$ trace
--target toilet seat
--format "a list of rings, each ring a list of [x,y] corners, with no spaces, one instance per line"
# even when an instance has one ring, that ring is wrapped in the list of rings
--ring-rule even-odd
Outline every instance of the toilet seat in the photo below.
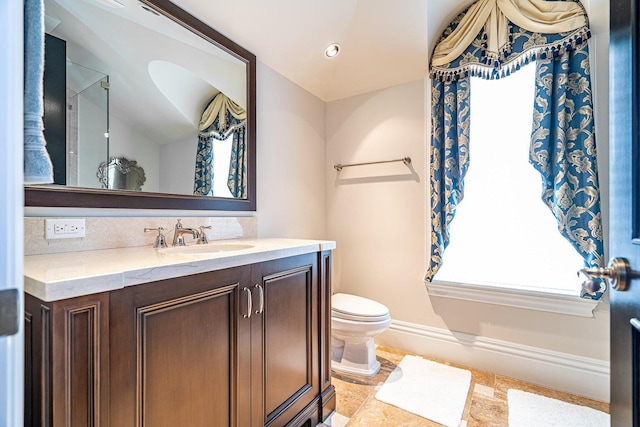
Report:
[[[379,322],[389,320],[390,316],[388,308],[382,304],[362,297],[348,294],[337,293],[332,296],[332,317],[347,320],[362,322]]]

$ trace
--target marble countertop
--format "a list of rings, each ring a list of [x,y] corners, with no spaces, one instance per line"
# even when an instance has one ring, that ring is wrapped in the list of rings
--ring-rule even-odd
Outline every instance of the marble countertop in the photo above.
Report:
[[[181,253],[176,248],[156,249],[149,247],[137,247],[25,256],[24,261],[24,291],[44,301],[53,301],[117,289],[155,281],[228,268],[309,253],[335,249],[335,241],[273,238],[263,239],[240,239],[213,241],[208,246],[223,245],[248,245],[252,247],[236,250],[219,252]],[[199,249],[201,245],[188,245],[188,249]]]

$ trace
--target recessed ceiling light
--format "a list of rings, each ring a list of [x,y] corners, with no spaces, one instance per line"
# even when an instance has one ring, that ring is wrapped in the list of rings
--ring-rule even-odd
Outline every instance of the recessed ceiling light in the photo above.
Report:
[[[332,58],[338,55],[340,51],[340,45],[336,43],[333,43],[326,47],[325,52],[325,56],[328,58]]]

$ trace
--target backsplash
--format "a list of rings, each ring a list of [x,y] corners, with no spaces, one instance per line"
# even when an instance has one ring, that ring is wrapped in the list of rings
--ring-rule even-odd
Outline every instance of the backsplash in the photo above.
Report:
[[[173,237],[173,229],[179,217],[85,217],[85,237],[81,238],[45,240],[45,218],[33,217],[24,217],[24,254],[29,255],[96,250],[126,247],[152,246],[158,232],[144,232],[144,228],[154,228],[161,227],[165,228],[165,235],[169,244]],[[257,238],[257,217],[183,217],[182,222],[183,226],[189,228],[196,228],[202,226],[211,226],[211,229],[205,230],[209,240],[217,240],[239,238]],[[191,235],[184,238],[190,243]]]

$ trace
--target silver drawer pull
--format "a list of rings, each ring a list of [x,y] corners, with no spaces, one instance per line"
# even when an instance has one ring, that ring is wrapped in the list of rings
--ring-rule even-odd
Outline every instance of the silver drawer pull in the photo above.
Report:
[[[264,309],[264,290],[262,286],[257,284],[253,286],[259,290],[260,299],[259,302],[259,309],[255,311],[255,314],[259,314],[263,313]]]
[[[250,318],[252,314],[252,296],[251,291],[248,287],[244,287],[243,289],[247,294],[247,314],[243,314],[243,318]]]

